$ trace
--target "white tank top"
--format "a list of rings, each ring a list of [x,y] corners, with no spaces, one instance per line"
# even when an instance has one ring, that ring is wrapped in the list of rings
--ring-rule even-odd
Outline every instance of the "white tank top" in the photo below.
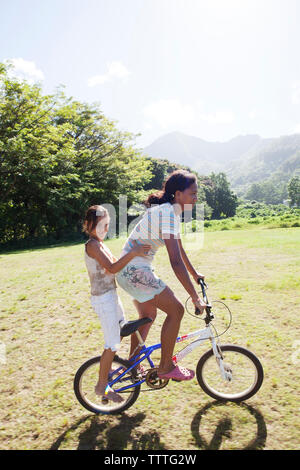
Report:
[[[110,273],[104,268],[100,265],[98,261],[87,254],[86,247],[87,243],[91,240],[88,240],[85,244],[85,262],[89,277],[90,281],[91,291],[91,295],[99,296],[102,295],[108,291],[116,288],[115,274]],[[106,245],[105,249],[112,255],[112,253]]]

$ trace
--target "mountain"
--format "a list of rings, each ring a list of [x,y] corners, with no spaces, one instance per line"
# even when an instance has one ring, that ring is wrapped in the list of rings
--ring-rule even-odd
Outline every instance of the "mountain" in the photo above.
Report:
[[[257,135],[249,135],[236,137],[227,142],[208,142],[197,137],[189,136],[179,132],[172,132],[161,137],[156,140],[150,145],[144,148],[144,152],[152,157],[159,158],[165,158],[173,162],[189,166],[200,173],[207,174],[213,171],[223,171],[228,162],[238,159],[239,157],[261,141],[261,138]]]
[[[227,165],[226,172],[233,185],[236,187],[242,185],[263,181],[270,178],[283,181],[287,181],[296,172],[300,169],[300,134],[296,134],[272,139],[264,139],[257,145],[244,154],[240,160],[238,165]]]
[[[209,142],[197,137],[191,136],[178,132],[172,132],[157,139],[150,145],[144,148],[144,153],[152,157],[166,159],[170,161],[188,166],[204,176],[212,172],[225,172],[230,180],[232,187],[240,193],[244,193],[251,183],[262,181],[272,178],[279,182],[288,181],[292,175],[300,171],[300,134],[264,139],[257,135],[240,135],[226,142]]]

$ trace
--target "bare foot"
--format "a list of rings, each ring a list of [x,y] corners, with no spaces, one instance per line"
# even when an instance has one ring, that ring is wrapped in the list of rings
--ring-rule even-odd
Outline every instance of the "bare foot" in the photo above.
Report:
[[[98,383],[95,387],[95,394],[101,396],[104,401],[106,400],[110,400],[116,403],[120,403],[124,401],[123,397],[119,394],[115,392],[108,386],[103,390],[103,387],[99,386],[99,384]]]

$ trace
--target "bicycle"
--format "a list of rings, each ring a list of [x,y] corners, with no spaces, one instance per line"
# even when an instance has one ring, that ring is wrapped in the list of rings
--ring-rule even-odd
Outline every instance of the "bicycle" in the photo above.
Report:
[[[198,383],[205,393],[217,400],[224,402],[228,401],[237,403],[248,399],[257,393],[262,384],[264,375],[261,363],[254,353],[243,347],[231,344],[220,345],[218,338],[220,337],[212,323],[215,317],[212,311],[214,307],[208,301],[206,292],[207,286],[203,280],[199,279],[203,298],[206,305],[205,328],[195,331],[177,338],[176,343],[198,337],[172,358],[175,365],[204,342],[210,340],[212,348],[201,356],[196,367],[196,375]],[[124,337],[136,333],[141,350],[130,361],[119,357],[115,355],[109,375],[109,386],[124,397],[124,401],[120,403],[114,403],[96,395],[94,391],[94,387],[97,381],[99,366],[101,356],[93,357],[81,365],[76,373],[74,380],[74,392],[80,404],[88,410],[96,414],[117,414],[124,411],[134,404],[140,394],[142,384],[146,383],[150,390],[158,390],[167,386],[170,379],[160,379],[157,375],[157,370],[150,356],[155,351],[161,348],[161,343],[146,347],[138,330],[140,326],[152,321],[149,317],[127,322],[120,330],[120,335]],[[146,360],[148,361],[150,368],[143,377],[137,370],[137,365]],[[214,301],[225,306],[230,315],[229,325],[223,333],[230,328],[232,316],[230,310],[223,302]],[[196,309],[193,315],[199,317],[200,311]],[[187,304],[190,298],[186,302],[186,309],[188,312]],[[216,333],[214,336],[213,327]]]

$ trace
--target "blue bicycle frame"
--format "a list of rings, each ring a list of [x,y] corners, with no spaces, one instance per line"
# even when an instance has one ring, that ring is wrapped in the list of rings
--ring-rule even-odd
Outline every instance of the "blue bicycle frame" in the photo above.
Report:
[[[121,380],[123,376],[147,358],[149,364],[151,368],[156,367],[150,357],[153,351],[161,348],[161,343],[157,344],[146,348],[143,344],[141,351],[129,361],[133,362],[132,366],[127,369],[115,379],[113,381],[109,381],[108,385],[111,387],[117,382]],[[133,384],[123,387],[119,389],[115,389],[115,392],[120,392],[140,385],[145,382],[145,378]],[[114,371],[113,375],[124,368],[121,367]],[[136,359],[141,358],[138,360]]]
[[[195,348],[208,339],[211,341],[214,353],[217,359],[221,359],[221,357],[215,343],[213,331],[208,323],[205,328],[200,330],[195,331],[177,338],[175,343],[178,343],[197,336],[196,340],[189,344],[181,351],[177,355],[173,356],[173,361],[175,364]],[[148,347],[146,347],[141,337],[138,336],[140,344],[142,348],[139,353],[130,360],[133,364],[113,380],[109,381],[109,386],[113,386],[117,382],[121,380],[127,372],[131,370],[147,358],[150,368],[156,367],[150,357],[154,351],[161,348],[161,343]],[[139,385],[145,382],[145,378],[132,384],[115,390],[115,392],[121,392]],[[124,367],[120,367],[109,376],[110,379],[115,374],[121,371]],[[223,376],[223,365],[221,365],[221,372]]]

